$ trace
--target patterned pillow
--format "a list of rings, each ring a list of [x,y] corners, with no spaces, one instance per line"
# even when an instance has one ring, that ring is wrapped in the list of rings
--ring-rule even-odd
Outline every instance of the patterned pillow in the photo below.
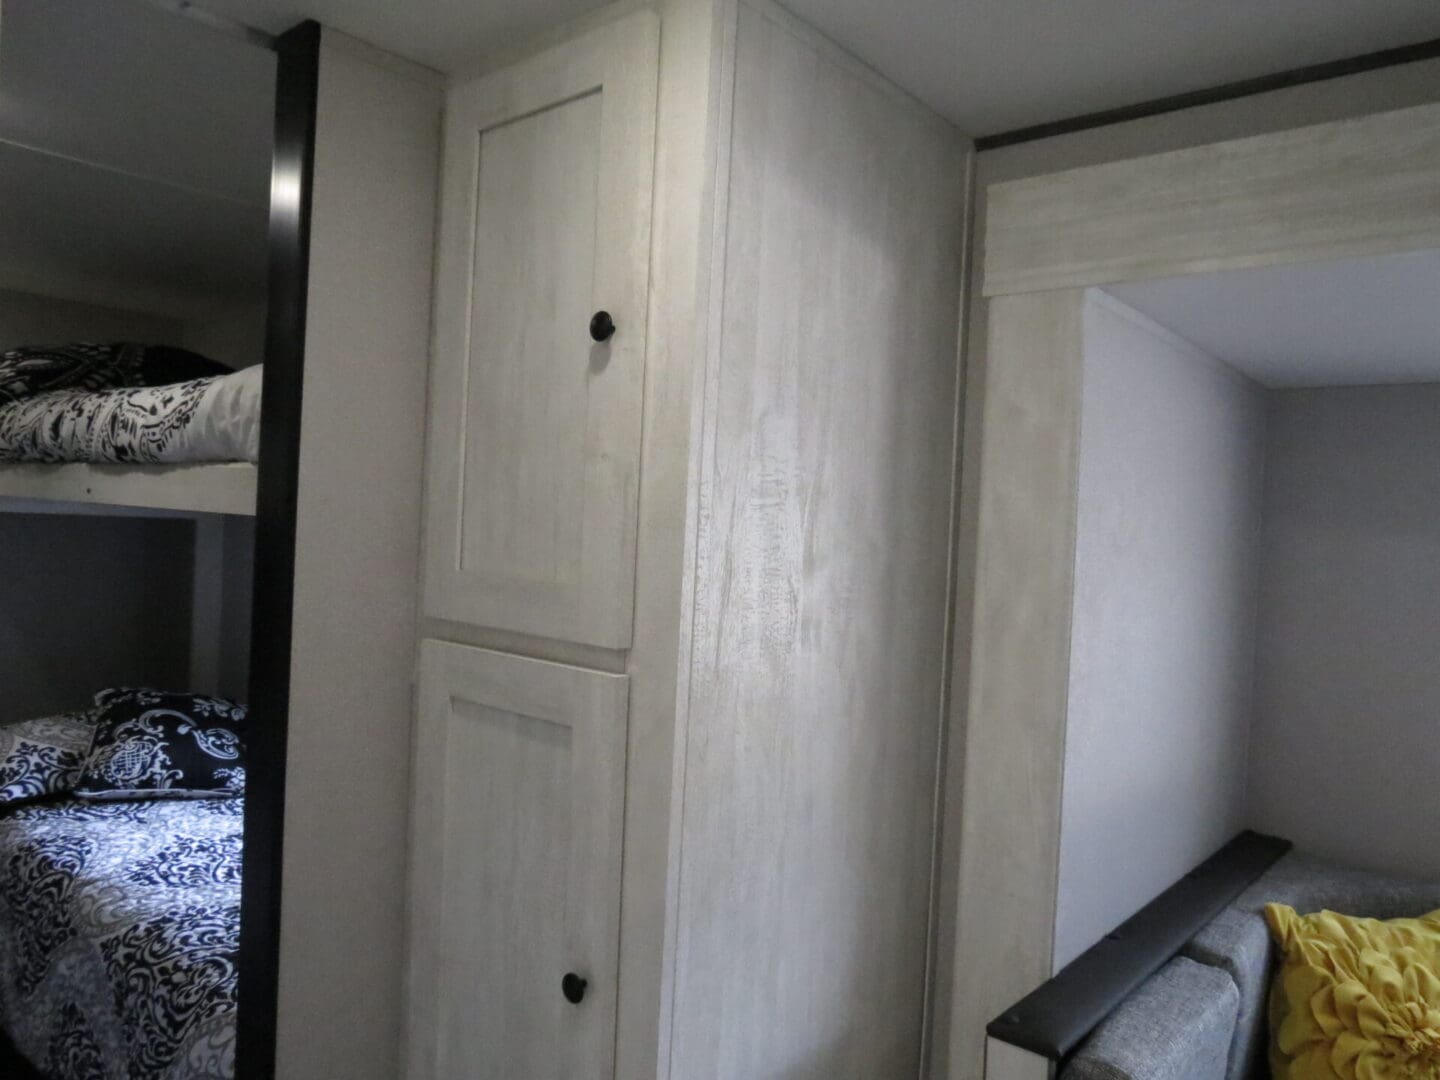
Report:
[[[152,387],[229,373],[231,368],[193,352],[170,346],[152,346],[134,343],[93,344],[76,343],[51,346],[20,346],[0,353],[0,404],[17,402],[48,392],[63,390],[97,391],[125,387]]]
[[[69,792],[79,779],[95,734],[96,720],[92,711],[82,711],[0,725],[0,806]]]
[[[209,798],[242,795],[245,784],[243,729],[246,713],[245,707],[220,698],[147,689],[124,688],[103,691],[96,695],[97,727],[93,745],[74,793],[82,798],[100,800],[163,798]]]

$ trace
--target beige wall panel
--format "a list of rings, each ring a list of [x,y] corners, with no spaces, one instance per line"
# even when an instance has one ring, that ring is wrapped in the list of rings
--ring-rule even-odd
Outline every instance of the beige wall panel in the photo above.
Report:
[[[971,1078],[981,1075],[982,1025],[1051,975],[1072,600],[1080,406],[1083,290],[1065,291],[993,299],[989,306],[987,352],[1006,361],[988,372],[979,465],[981,478],[962,806],[953,1010],[959,1019],[952,1033],[948,1075]]]
[[[439,127],[440,92],[430,75],[327,30],[321,59],[296,546],[291,708],[284,849],[277,1075],[283,1080],[392,1080],[398,1075],[413,674],[423,440]]]

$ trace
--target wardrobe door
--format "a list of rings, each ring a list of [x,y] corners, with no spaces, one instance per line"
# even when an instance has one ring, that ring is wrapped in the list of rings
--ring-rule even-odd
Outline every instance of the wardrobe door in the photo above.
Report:
[[[407,1062],[407,1080],[508,1077],[610,1080],[613,1070],[628,678],[435,641],[424,641],[421,650],[414,816]]]
[[[616,649],[630,645],[647,305],[658,47],[658,18],[648,10],[619,20],[539,56],[452,90],[448,97],[433,365],[424,602],[427,615],[490,628]]]

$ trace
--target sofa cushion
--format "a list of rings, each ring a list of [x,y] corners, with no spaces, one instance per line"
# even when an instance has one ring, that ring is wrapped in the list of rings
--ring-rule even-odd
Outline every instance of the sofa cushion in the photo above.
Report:
[[[1062,1069],[1062,1080],[1224,1080],[1240,1000],[1234,981],[1222,970],[1178,956],[1143,983],[1091,1033]]]
[[[1268,1075],[1265,1062],[1268,1033],[1266,1018],[1268,994],[1277,954],[1263,916],[1264,906],[1272,902],[1286,904],[1303,913],[1325,909],[1382,919],[1421,914],[1440,907],[1440,882],[1422,882],[1395,878],[1340,866],[1315,857],[1293,852],[1282,858],[1195,936],[1182,951],[1183,956],[1224,970],[1233,980],[1239,995],[1239,1009],[1227,1075],[1232,1080]]]

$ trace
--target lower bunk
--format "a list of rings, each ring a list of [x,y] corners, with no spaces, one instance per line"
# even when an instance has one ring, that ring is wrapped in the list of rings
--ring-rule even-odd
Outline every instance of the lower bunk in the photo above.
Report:
[[[243,837],[243,750],[238,732],[245,710],[222,699],[139,690],[102,692],[93,710],[0,727],[0,1075],[45,1080],[227,1080],[234,1075]]]
[[[0,818],[0,1020],[14,1047],[45,1077],[85,1080],[118,1077],[190,1078],[233,1076],[243,807],[241,799],[92,802],[75,800],[21,807]]]

